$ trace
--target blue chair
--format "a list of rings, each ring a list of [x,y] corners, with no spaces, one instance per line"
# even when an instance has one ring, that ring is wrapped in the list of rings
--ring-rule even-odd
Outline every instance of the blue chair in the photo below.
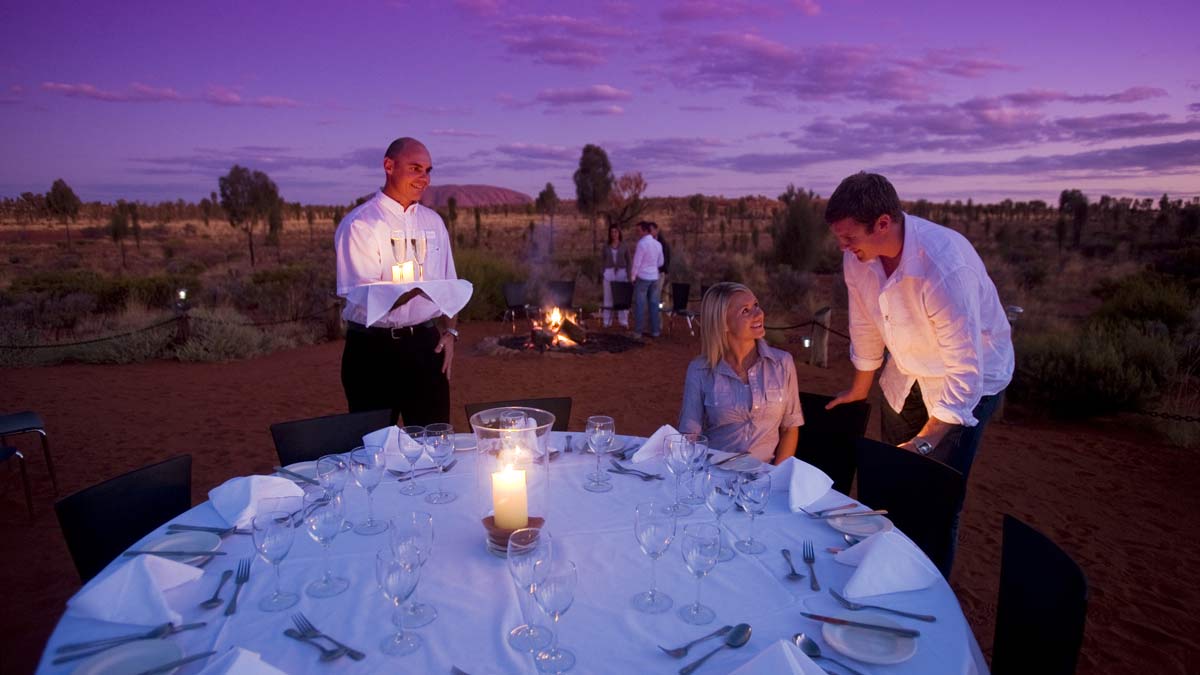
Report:
[[[10,446],[9,437],[30,433],[35,433],[39,435],[44,457],[52,484],[54,495],[58,494],[57,482],[44,422],[38,413],[29,411],[0,415],[0,446]],[[24,473],[24,457],[20,456],[23,475]]]

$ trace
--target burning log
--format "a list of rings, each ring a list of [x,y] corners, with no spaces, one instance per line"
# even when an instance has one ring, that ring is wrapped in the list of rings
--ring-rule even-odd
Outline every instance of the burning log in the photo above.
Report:
[[[532,347],[540,352],[542,352],[554,345],[555,335],[547,329],[541,328],[536,328],[531,330],[530,337],[530,342]]]
[[[586,331],[572,320],[565,319],[559,329],[559,334],[568,338],[573,342],[578,344],[583,343],[586,339]]]

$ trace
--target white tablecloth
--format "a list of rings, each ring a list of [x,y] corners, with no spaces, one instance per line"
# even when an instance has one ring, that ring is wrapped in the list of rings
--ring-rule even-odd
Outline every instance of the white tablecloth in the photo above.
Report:
[[[448,505],[430,505],[420,496],[401,496],[398,483],[387,478],[375,492],[376,515],[388,516],[407,510],[428,511],[435,517],[436,543],[431,559],[423,570],[417,598],[437,606],[438,620],[415,630],[425,641],[418,653],[394,659],[381,653],[377,645],[392,631],[390,606],[375,587],[374,552],[388,545],[387,533],[371,537],[342,532],[333,544],[334,566],[352,582],[348,591],[329,600],[304,596],[303,587],[322,573],[321,548],[299,528],[294,546],[282,566],[283,588],[301,593],[298,605],[277,614],[259,611],[257,603],[275,584],[269,564],[256,557],[235,616],[197,606],[211,595],[221,572],[254,553],[251,536],[231,535],[222,540],[226,555],[212,559],[200,580],[167,592],[167,598],[187,622],[208,621],[207,627],[169,637],[189,654],[212,649],[221,653],[238,646],[259,652],[265,661],[288,672],[449,672],[452,665],[472,674],[537,672],[529,655],[509,648],[505,634],[521,621],[516,592],[504,561],[486,552],[475,493],[474,452],[463,452],[444,484],[460,496]],[[757,519],[755,536],[768,547],[762,556],[737,555],[732,561],[720,563],[703,582],[702,601],[716,610],[717,620],[706,628],[685,624],[674,610],[694,599],[695,581],[684,569],[676,541],[658,563],[658,587],[676,602],[668,613],[647,616],[630,608],[630,597],[649,587],[650,561],[638,548],[633,533],[634,504],[651,499],[670,499],[673,483],[657,459],[637,467],[662,473],[668,480],[649,482],[613,475],[614,489],[606,493],[585,492],[583,473],[595,463],[591,454],[564,454],[551,464],[550,505],[546,527],[555,538],[555,555],[576,562],[580,580],[574,604],[562,619],[560,644],[576,652],[578,673],[668,673],[706,652],[710,642],[694,648],[688,659],[677,661],[663,654],[655,645],[676,646],[724,624],[750,623],[754,635],[744,648],[719,652],[699,673],[730,673],[777,640],[801,631],[816,638],[829,655],[845,660],[821,639],[821,625],[798,614],[802,611],[830,614],[838,609],[824,588],[841,590],[854,569],[835,562],[825,547],[845,545],[840,534],[825,524],[788,511],[786,492],[774,492],[765,514]],[[950,586],[941,580],[926,590],[882,596],[880,604],[938,616],[936,624],[898,619],[922,632],[914,658],[899,665],[877,666],[848,662],[871,673],[987,673],[987,666]],[[313,648],[282,636],[294,612],[303,612],[321,629],[368,654],[366,660],[319,664]],[[47,645],[38,673],[67,673],[74,665],[50,666],[56,645],[134,632],[131,627],[64,615]],[[811,592],[808,581],[789,582],[779,548],[789,548],[798,554],[804,538],[813,538],[818,551],[817,572],[824,590]],[[218,526],[224,524],[207,502],[178,517],[174,522]],[[722,519],[730,542],[745,535],[750,517],[734,510]],[[351,484],[347,489],[353,519],[365,513],[365,492]],[[678,524],[712,520],[712,515],[702,506]],[[203,662],[179,671],[185,674],[201,671]],[[551,445],[561,447],[563,434],[555,433]],[[436,477],[421,478],[432,491]],[[583,434],[575,433],[575,447],[582,446]],[[230,582],[222,594],[228,599],[234,585]]]

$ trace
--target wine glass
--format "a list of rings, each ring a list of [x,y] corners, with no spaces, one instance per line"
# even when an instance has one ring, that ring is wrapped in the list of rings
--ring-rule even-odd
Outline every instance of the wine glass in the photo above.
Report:
[[[368,511],[368,518],[354,527],[354,532],[361,535],[374,535],[384,532],[388,527],[388,522],[384,520],[375,520],[373,508],[373,492],[380,483],[386,467],[386,460],[383,448],[379,446],[361,446],[351,451],[350,455],[351,459],[350,465],[352,474],[357,484],[367,491]]]
[[[350,467],[346,456],[337,454],[324,455],[317,460],[317,477],[324,492],[333,495],[342,495],[346,484],[350,477]],[[342,531],[353,530],[353,526],[343,511],[343,518]]]
[[[680,608],[679,615],[685,622],[695,625],[703,625],[713,622],[716,613],[710,608],[700,603],[700,591],[702,579],[716,564],[720,548],[720,531],[715,525],[703,523],[694,523],[686,526],[681,538],[681,553],[686,566],[690,573],[697,577],[696,602]]]
[[[553,621],[552,641],[548,647],[536,653],[535,662],[539,671],[546,673],[561,673],[570,670],[577,660],[571,651],[558,646],[558,623],[561,617],[572,605],[578,577],[576,565],[570,561],[556,561],[549,565],[550,569],[544,580],[537,585],[534,595],[538,605]]]
[[[738,486],[738,475],[715,468],[711,468],[704,474],[703,491],[707,508],[715,515],[718,532],[720,550],[717,560],[723,562],[734,558],[734,550],[725,544],[724,536],[721,530],[721,518],[735,503]]]
[[[409,478],[401,483],[399,490],[402,495],[413,496],[423,494],[426,490],[424,485],[415,480],[415,474],[417,467],[417,463],[425,452],[424,439],[426,427],[415,425],[401,427],[398,436],[399,450],[409,465]]]
[[[552,638],[549,629],[534,622],[534,613],[530,603],[534,601],[533,595],[539,585],[544,581],[553,558],[553,543],[549,532],[535,528],[523,528],[513,532],[508,541],[506,550],[509,572],[517,588],[518,601],[525,623],[512,629],[508,636],[508,644],[515,649],[532,653],[549,645]]]
[[[298,594],[282,591],[280,584],[280,564],[289,552],[294,540],[293,522],[290,512],[279,510],[270,510],[261,512],[252,519],[253,540],[258,554],[266,561],[272,564],[275,574],[275,588],[272,594],[261,599],[257,606],[262,610],[271,612],[284,610],[296,604],[299,599]]]
[[[434,541],[434,527],[433,516],[426,512],[414,512],[403,513],[393,519],[390,536],[392,548],[396,551],[410,549],[416,556],[419,564],[423,567],[428,561],[432,553]],[[418,602],[416,590],[409,601],[403,608],[407,627],[415,628],[426,625],[434,621],[438,615],[436,608],[429,604]]]
[[[424,280],[424,267],[427,251],[427,233],[421,229],[410,233],[410,244],[418,270],[418,280]]]
[[[426,426],[423,440],[426,452],[434,463],[439,468],[437,491],[426,495],[425,501],[432,504],[444,504],[452,502],[457,498],[456,493],[444,490],[443,485],[444,468],[454,453],[453,427],[449,424],[438,423]]]
[[[639,611],[652,614],[666,612],[674,603],[669,596],[657,590],[655,576],[657,560],[666,552],[675,535],[676,527],[676,519],[667,506],[659,502],[644,502],[637,505],[635,511],[635,536],[644,554],[652,559],[650,590],[639,593],[632,598],[632,606]]]
[[[683,434],[673,434],[666,437],[666,464],[668,471],[675,477],[674,502],[666,507],[668,514],[679,517],[690,515],[694,510],[681,502],[679,493],[682,476],[690,471],[692,459],[691,460],[692,445]]]
[[[392,621],[398,629],[396,633],[387,637],[381,644],[381,651],[392,656],[400,656],[412,653],[419,649],[423,641],[419,635],[404,632],[405,613],[402,609],[402,605],[415,590],[419,580],[421,566],[412,551],[402,551],[398,553],[389,548],[378,551],[376,555],[376,577],[379,588],[394,607]]]
[[[688,492],[679,502],[691,506],[700,506],[705,504],[705,498],[696,491],[697,474],[706,466],[709,446],[707,436],[696,433],[683,434],[690,445],[688,454],[691,460],[687,482]]]
[[[324,575],[319,579],[312,582],[306,587],[306,592],[310,597],[319,598],[333,597],[345,591],[349,586],[349,579],[335,576],[332,569],[329,554],[332,541],[341,530],[344,522],[344,497],[342,493],[315,491],[305,494],[303,517],[309,536],[320,544],[323,550]]]
[[[400,264],[411,259],[409,248],[409,241],[405,229],[393,229],[391,232],[391,241],[395,263]]]
[[[584,487],[587,491],[598,492],[605,492],[613,489],[609,474],[601,469],[601,457],[608,452],[612,445],[615,434],[615,423],[612,417],[606,416],[592,416],[587,419],[585,429],[588,448],[596,457],[596,471],[588,474]]]
[[[769,499],[771,488],[771,475],[766,471],[757,473],[743,474],[738,483],[736,501],[742,508],[750,514],[751,519],[748,539],[735,541],[735,547],[740,551],[747,554],[762,554],[767,548],[760,542],[754,540],[754,524],[756,515],[762,513]]]

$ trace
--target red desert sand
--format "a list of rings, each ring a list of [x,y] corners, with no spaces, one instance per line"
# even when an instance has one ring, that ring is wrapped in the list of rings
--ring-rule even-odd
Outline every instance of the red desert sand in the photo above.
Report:
[[[1200,593],[1193,564],[1199,558],[1200,462],[1196,452],[1174,448],[1156,440],[1142,417],[1073,423],[1029,419],[1010,408],[1005,419],[991,423],[971,476],[952,584],[983,651],[990,656],[999,574],[1002,514],[1012,513],[1050,536],[1081,564],[1089,579],[1091,599],[1079,673],[1200,673]],[[254,360],[215,364],[150,363],[115,366],[74,365],[0,371],[0,411],[36,410],[46,419],[63,495],[137,467],[185,452],[193,455],[193,502],[204,501],[208,490],[233,476],[268,472],[277,461],[268,429],[273,422],[345,412],[339,373],[342,342],[290,350]],[[472,349],[482,337],[508,333],[508,324],[482,322],[465,325],[452,379],[452,423],[465,430],[464,402],[565,394],[574,398],[571,429],[581,429],[588,414],[612,414],[621,433],[648,435],[661,424],[676,422],[686,366],[699,347],[680,322],[673,335],[622,354],[485,356]],[[31,672],[67,600],[81,586],[54,518],[49,480],[35,441],[30,437],[15,441],[29,453],[37,516],[31,525],[27,520],[18,472],[3,468],[0,515],[6,608],[0,620],[0,672]],[[850,381],[845,345],[834,338],[831,369],[812,368],[798,345],[800,389],[832,395]],[[867,435],[877,436],[877,413]]]

